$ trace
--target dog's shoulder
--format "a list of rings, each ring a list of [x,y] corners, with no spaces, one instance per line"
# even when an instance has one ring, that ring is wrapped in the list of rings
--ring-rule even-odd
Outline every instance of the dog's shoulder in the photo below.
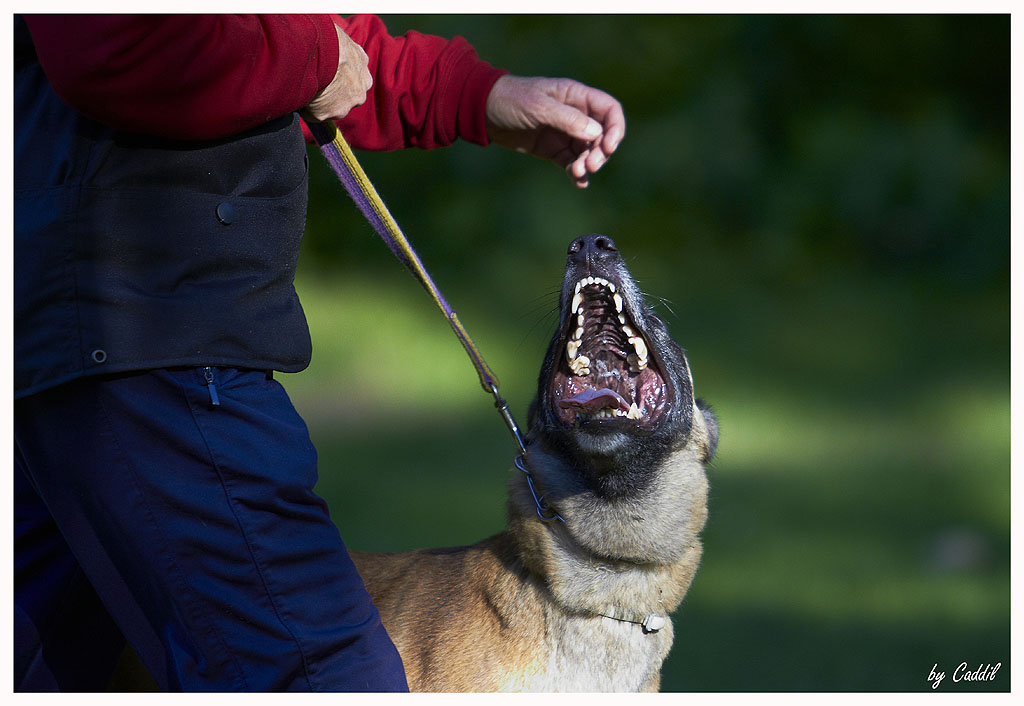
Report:
[[[539,662],[542,645],[535,640],[536,625],[543,623],[537,585],[522,563],[510,536],[504,532],[470,546],[420,550],[393,554],[350,553],[391,637],[403,657],[410,686],[414,691],[494,691],[511,672]],[[432,656],[445,655],[445,668],[434,666]]]

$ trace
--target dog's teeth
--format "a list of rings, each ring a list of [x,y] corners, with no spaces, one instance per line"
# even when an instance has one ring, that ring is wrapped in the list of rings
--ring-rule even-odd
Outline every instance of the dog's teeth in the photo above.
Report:
[[[592,419],[614,419],[618,417],[628,417],[628,413],[616,408],[607,407],[588,415],[584,415],[585,418]]]
[[[616,292],[613,296],[614,303],[617,311],[622,313],[623,309],[623,299],[621,295]]]
[[[577,291],[573,298],[571,308],[571,312],[575,313],[582,307],[583,297],[579,290],[579,286],[577,286]]]
[[[569,367],[576,376],[586,376],[590,374],[589,364],[591,359],[584,355],[579,355],[570,361]]]
[[[578,340],[582,340],[583,331],[583,327],[581,326],[576,329],[574,338]]]
[[[641,361],[645,361],[648,356],[648,351],[645,343],[642,337],[638,336],[633,336],[627,340],[633,345],[638,357]]]
[[[618,317],[620,324],[626,324],[627,320],[624,314],[619,314]]]
[[[588,276],[580,279],[577,283],[577,291],[584,287],[597,284],[611,289],[613,292],[616,291],[616,285],[608,280],[604,278],[592,276]]]
[[[633,402],[629,410],[625,416],[629,419],[640,419],[642,415],[641,415],[640,411],[635,402]]]
[[[634,353],[630,353],[627,357],[627,361],[631,372],[635,374],[645,370],[648,364],[648,360],[646,357],[642,359]]]
[[[582,312],[578,314],[577,318],[577,322],[578,326],[582,327],[584,324],[585,318],[584,320],[584,315]]]
[[[593,285],[599,285],[607,288],[614,294],[617,290],[616,285],[606,279],[599,277],[589,276],[579,280],[576,284],[575,289],[575,293],[579,293],[582,288]]]
[[[632,339],[632,338],[637,336],[636,332],[627,324],[623,323],[621,327],[622,331],[626,335],[628,339]]]
[[[567,344],[566,349],[567,353],[567,357],[570,363],[575,359],[579,348],[582,342],[578,340],[570,340]]]

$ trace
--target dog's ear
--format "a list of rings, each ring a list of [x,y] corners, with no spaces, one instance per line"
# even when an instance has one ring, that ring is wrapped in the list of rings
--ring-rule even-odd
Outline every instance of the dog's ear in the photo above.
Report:
[[[706,463],[710,462],[714,455],[717,447],[719,433],[717,419],[711,407],[705,400],[699,398],[694,400],[697,408],[703,417],[707,431],[705,452],[702,461]]]

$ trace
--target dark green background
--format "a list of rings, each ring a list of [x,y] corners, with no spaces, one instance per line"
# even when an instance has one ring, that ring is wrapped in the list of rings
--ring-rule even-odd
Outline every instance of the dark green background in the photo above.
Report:
[[[496,372],[522,423],[548,337],[552,334],[566,244],[578,234],[601,231],[615,239],[638,280],[689,354],[697,392],[714,405],[722,428],[719,454],[709,471],[711,493],[704,562],[676,620],[677,639],[663,675],[664,690],[926,690],[933,664],[948,674],[938,691],[1009,689],[1009,19],[1005,16],[765,16],[492,16],[386,16],[389,30],[466,36],[487,60],[521,74],[575,77],[617,95],[626,109],[629,131],[621,149],[585,191],[575,191],[556,167],[502,150],[461,144],[441,151],[360,155],[363,165]],[[459,346],[429,300],[360,219],[321,159],[313,154],[311,205],[298,285],[314,333],[314,363],[305,374],[281,377],[310,426],[321,455],[321,489],[350,547],[384,551],[469,543],[501,529],[513,446]],[[962,662],[1003,664],[993,683],[952,684],[952,671]]]

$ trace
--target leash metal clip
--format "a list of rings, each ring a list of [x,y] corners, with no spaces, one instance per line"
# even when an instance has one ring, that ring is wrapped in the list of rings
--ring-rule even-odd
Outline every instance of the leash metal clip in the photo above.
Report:
[[[490,383],[492,393],[495,399],[495,405],[521,450],[516,455],[514,461],[516,467],[525,474],[530,492],[535,502],[538,517],[545,522],[561,521],[564,525],[565,520],[556,512],[543,503],[543,497],[537,495],[532,473],[527,466],[525,460],[526,448],[517,424],[510,411],[507,403],[500,395],[496,384]]]
[[[525,463],[524,452],[516,455],[514,462],[517,468],[525,474],[529,488],[536,505],[537,516],[544,522],[560,521],[564,524],[565,520],[556,512],[544,504],[542,496],[538,496],[535,488],[531,471],[526,467]]]

